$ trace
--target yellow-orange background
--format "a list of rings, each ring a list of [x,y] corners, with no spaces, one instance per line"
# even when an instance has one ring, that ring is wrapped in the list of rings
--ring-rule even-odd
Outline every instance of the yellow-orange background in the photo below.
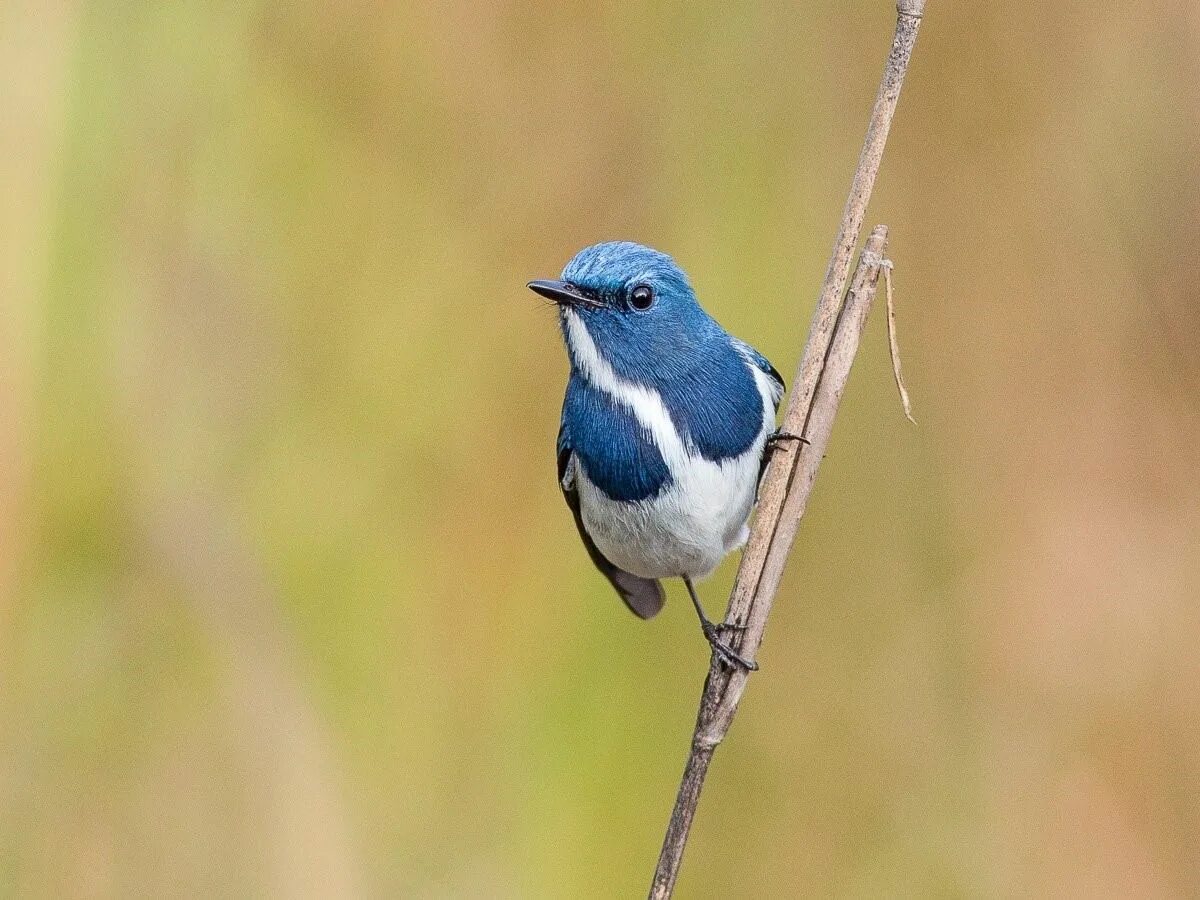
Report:
[[[892,29],[890,3],[600,5],[340,2],[178,4],[17,0],[0,13],[0,856],[0,896],[36,897],[228,896],[617,897],[644,892],[679,774],[708,655],[677,585],[658,621],[635,622],[588,564],[554,482],[552,448],[566,366],[551,311],[523,288],[596,239],[633,238],[675,254],[713,314],[790,373],[798,356]],[[1184,0],[1122,4],[931,1],[868,221],[891,225],[903,349],[920,427],[904,422],[890,380],[881,315],[871,325],[739,721],[715,760],[681,881],[680,896],[1195,896],[1200,893],[1200,355],[1195,248],[1200,222],[1200,8]],[[732,579],[732,560],[703,589],[715,614]]]

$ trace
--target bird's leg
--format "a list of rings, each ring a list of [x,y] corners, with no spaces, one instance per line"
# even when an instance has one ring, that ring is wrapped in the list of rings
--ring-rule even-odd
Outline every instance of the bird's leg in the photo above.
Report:
[[[808,446],[811,442],[805,437],[778,429],[767,437],[764,446],[764,453],[768,454],[774,452],[784,441],[794,441]]]
[[[690,577],[682,576],[695,609],[698,615],[704,635],[713,650],[721,660],[731,667],[738,666],[749,671],[758,670],[757,662],[747,660],[738,654],[720,639],[719,631],[720,627],[709,620],[704,612]],[[746,626],[733,626],[741,630]]]

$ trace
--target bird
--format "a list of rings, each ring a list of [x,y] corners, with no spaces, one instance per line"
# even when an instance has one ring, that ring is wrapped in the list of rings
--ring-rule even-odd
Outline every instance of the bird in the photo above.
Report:
[[[557,305],[558,318],[570,365],[557,441],[557,466],[559,485],[590,558],[631,611],[643,620],[656,616],[666,602],[662,579],[681,577],[700,620],[702,632],[719,660],[731,667],[758,668],[722,640],[721,629],[706,616],[695,586],[749,538],[749,522],[768,452],[782,440],[803,438],[775,430],[776,417],[785,386],[781,375],[759,351],[729,333],[703,309],[685,272],[669,255],[632,241],[608,241],[587,247],[574,255],[557,280],[533,280],[527,288]]]

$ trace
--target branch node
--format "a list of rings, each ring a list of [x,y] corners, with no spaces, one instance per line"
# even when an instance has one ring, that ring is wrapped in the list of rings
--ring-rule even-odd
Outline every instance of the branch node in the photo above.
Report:
[[[894,266],[893,262],[879,253],[874,252],[868,248],[864,248],[860,255],[860,260],[861,264],[870,268],[875,268],[883,270],[891,270]]]

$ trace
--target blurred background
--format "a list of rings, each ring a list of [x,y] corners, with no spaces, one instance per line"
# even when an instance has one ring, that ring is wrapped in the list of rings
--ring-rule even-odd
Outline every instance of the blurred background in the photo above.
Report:
[[[0,12],[0,897],[620,897],[645,893],[685,755],[708,655],[678,584],[659,620],[636,622],[589,564],[555,484],[553,449],[566,366],[552,310],[523,287],[595,240],[633,238],[674,254],[715,316],[790,374],[798,359],[893,28],[891,3],[607,3],[587,10],[533,3],[14,2]],[[680,883],[680,896],[1200,896],[1200,337],[1194,251],[1200,227],[1200,7],[1183,0],[1128,4],[932,1],[867,222],[891,225],[901,340],[919,428],[904,422],[891,380],[882,315],[874,315],[743,709],[711,772]],[[711,611],[722,611],[733,560],[702,588]]]

